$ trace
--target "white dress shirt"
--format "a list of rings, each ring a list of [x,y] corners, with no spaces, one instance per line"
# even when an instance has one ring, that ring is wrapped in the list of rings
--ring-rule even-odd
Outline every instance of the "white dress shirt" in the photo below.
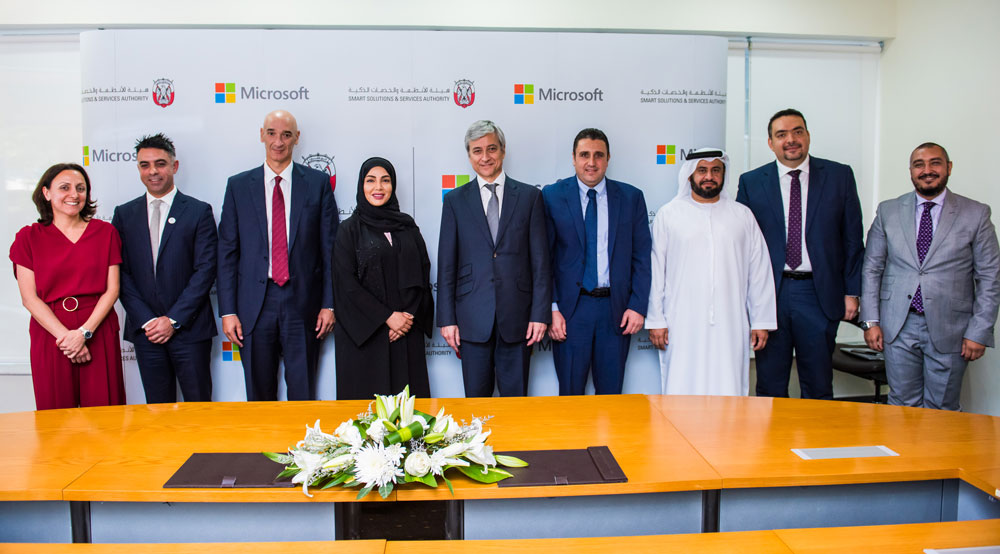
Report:
[[[920,222],[924,208],[923,203],[928,202],[935,204],[931,209],[932,231],[935,234],[943,208],[943,204],[948,190],[944,189],[938,196],[930,200],[925,199],[914,192],[916,198],[915,215],[915,232],[919,235]]]
[[[275,173],[265,161],[264,166],[264,172],[266,219],[266,223],[268,242],[268,277],[272,279],[271,251],[272,253],[272,200],[274,192],[275,179],[276,175],[281,177],[281,182],[280,186],[284,200],[286,235],[286,240],[290,238],[290,219],[293,163],[289,163],[287,167],[279,174]]]
[[[177,190],[176,185],[172,190],[159,199],[146,192],[147,214],[148,219],[147,228],[152,221],[153,209],[151,205],[154,200],[159,200],[163,203],[159,205],[160,215],[160,220],[158,234],[158,244],[162,244],[163,229],[164,231],[173,201],[176,196]]]
[[[807,202],[809,187],[809,156],[807,155],[801,164],[796,167],[790,167],[783,165],[780,161],[776,161],[779,174],[779,180],[784,212],[786,239],[787,245],[788,225],[788,217],[792,176],[788,172],[797,169],[801,171],[799,175],[801,195],[801,230],[802,260],[800,265],[793,270],[786,264],[783,269],[787,271],[806,272],[812,272],[812,268],[805,237],[806,223]]]
[[[489,181],[481,175],[477,175],[477,181],[480,186],[480,191],[484,212],[486,213],[489,202],[492,196],[491,190],[484,185],[497,183],[496,192],[498,199],[498,215],[502,213],[503,193],[506,177],[502,169],[498,176],[493,181]]]

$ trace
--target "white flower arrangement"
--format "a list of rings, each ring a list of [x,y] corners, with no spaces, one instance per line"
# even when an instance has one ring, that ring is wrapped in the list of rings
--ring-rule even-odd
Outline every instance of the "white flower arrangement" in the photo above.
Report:
[[[308,487],[330,488],[335,486],[362,487],[358,494],[359,500],[376,488],[382,497],[388,497],[396,484],[416,482],[436,488],[440,477],[454,494],[453,486],[444,473],[454,467],[470,478],[483,483],[494,483],[513,476],[509,472],[496,466],[525,467],[527,463],[515,457],[496,455],[486,441],[491,432],[482,430],[486,418],[474,418],[470,424],[459,424],[442,409],[434,416],[414,410],[415,397],[410,396],[407,387],[395,396],[375,396],[373,414],[370,404],[368,411],[339,425],[333,434],[321,432],[319,419],[312,428],[307,425],[305,438],[286,454],[263,452],[269,459],[286,466],[277,478],[293,476],[292,482],[302,485],[303,493],[311,497]]]

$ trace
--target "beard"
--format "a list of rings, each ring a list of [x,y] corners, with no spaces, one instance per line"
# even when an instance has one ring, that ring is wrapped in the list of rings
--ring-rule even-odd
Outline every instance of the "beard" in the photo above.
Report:
[[[912,182],[917,192],[926,197],[933,198],[939,195],[945,188],[948,182],[949,175],[944,175],[940,177],[939,181],[933,184],[927,184],[920,179],[928,175],[937,176],[937,174],[922,173],[917,179],[911,179]]]
[[[690,177],[690,181],[692,192],[703,199],[710,200],[719,196],[722,190],[723,186],[718,184],[715,180],[707,179],[703,180],[697,183]],[[715,188],[706,190],[703,186],[707,184],[715,185]]]

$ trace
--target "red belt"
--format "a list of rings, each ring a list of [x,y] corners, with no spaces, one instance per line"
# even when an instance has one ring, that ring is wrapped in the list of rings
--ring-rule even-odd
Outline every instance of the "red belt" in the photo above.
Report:
[[[48,304],[54,311],[73,312],[82,309],[95,307],[101,296],[102,295],[81,295],[79,296],[68,296]]]

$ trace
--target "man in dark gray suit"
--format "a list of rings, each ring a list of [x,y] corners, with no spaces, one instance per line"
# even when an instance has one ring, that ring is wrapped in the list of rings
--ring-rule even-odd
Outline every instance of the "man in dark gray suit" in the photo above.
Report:
[[[954,410],[958,410],[962,380],[967,363],[982,356],[987,346],[994,346],[994,329],[1000,298],[1000,250],[989,207],[945,189],[953,166],[945,149],[934,143],[923,143],[910,156],[910,172],[915,191],[880,204],[868,236],[863,269],[863,290],[861,313],[866,342],[873,349],[885,352],[890,404]]]
[[[524,396],[527,391],[530,346],[542,338],[551,319],[551,279],[544,208],[541,192],[536,188],[508,177],[503,170],[505,139],[503,132],[491,121],[481,120],[472,124],[465,134],[465,145],[476,179],[444,195],[438,254],[437,322],[443,337],[461,358],[466,397],[492,396],[495,385],[501,396]]]

